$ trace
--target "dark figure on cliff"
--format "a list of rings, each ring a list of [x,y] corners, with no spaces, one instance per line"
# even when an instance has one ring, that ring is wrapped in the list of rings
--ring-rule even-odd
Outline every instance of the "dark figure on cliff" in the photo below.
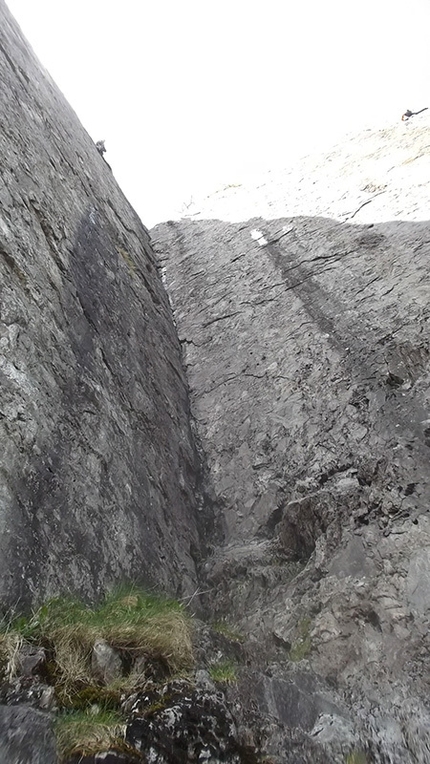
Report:
[[[412,112],[412,111],[408,109],[402,116],[402,121],[406,121],[411,117],[419,114],[428,109],[428,107],[424,107],[424,108],[416,112]]]
[[[105,140],[100,140],[95,143],[95,145],[97,150],[110,170],[112,170],[111,166],[109,164],[103,156],[106,151],[105,144]]]
[[[98,140],[95,145],[99,153],[103,158],[103,155],[106,151],[105,144],[105,140]]]

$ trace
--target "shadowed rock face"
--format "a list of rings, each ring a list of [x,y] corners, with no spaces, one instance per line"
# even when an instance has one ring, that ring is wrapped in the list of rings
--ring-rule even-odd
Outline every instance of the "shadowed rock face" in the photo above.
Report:
[[[159,279],[147,232],[122,194],[109,169],[67,103],[36,60],[1,0],[0,5],[0,154],[0,439],[1,463],[0,494],[0,598],[3,604],[23,603],[68,589],[91,597],[122,578],[150,582],[173,593],[192,590],[196,584],[193,554],[199,553],[196,526],[196,457],[189,429],[187,389],[181,365],[179,345],[166,295]]]

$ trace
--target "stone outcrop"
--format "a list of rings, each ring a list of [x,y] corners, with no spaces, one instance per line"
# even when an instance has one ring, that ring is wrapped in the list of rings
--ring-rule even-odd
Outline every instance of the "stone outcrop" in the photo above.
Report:
[[[78,592],[91,598],[123,579],[146,581],[174,593],[194,591],[196,578],[194,559],[199,553],[196,513],[197,462],[189,425],[187,389],[180,358],[180,349],[166,295],[160,280],[148,233],[122,194],[107,164],[46,72],[39,65],[2,0],[0,4],[0,70],[2,85],[0,97],[0,282],[0,447],[1,453],[0,504],[0,597],[2,604],[22,605],[62,591]]]
[[[148,761],[155,761],[159,764],[186,764],[199,761],[222,762],[226,764],[256,764],[258,760],[252,749],[247,750],[240,740],[234,718],[225,700],[224,696],[207,677],[202,683],[197,681],[195,687],[181,681],[166,684],[159,693],[142,693],[135,696],[133,705],[130,710],[135,715],[128,726],[126,738],[127,742],[139,751],[143,753]],[[146,711],[152,706],[154,710]]]

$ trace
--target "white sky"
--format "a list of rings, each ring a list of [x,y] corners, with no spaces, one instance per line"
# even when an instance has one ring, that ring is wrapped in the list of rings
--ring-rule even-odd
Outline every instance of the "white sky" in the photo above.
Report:
[[[255,171],[288,165],[318,145],[328,147],[344,133],[367,127],[378,128],[397,121],[405,110],[430,106],[430,0],[296,0],[120,0],[5,0],[43,64],[48,69],[94,140],[106,138],[107,158],[121,187],[147,226],[169,218],[182,202],[242,179]]]

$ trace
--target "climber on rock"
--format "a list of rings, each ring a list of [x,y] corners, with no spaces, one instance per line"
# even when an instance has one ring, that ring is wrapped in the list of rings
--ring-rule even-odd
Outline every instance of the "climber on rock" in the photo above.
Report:
[[[95,145],[97,150],[102,157],[106,151],[105,144],[105,140],[100,140],[95,143]]]
[[[96,148],[98,152],[101,156],[110,170],[112,170],[111,166],[109,164],[106,160],[104,156],[104,153],[106,153],[105,140],[100,140],[95,143]]]
[[[406,121],[411,117],[419,114],[428,109],[428,107],[424,107],[424,108],[416,112],[412,112],[412,111],[408,109],[402,116],[402,121]]]

